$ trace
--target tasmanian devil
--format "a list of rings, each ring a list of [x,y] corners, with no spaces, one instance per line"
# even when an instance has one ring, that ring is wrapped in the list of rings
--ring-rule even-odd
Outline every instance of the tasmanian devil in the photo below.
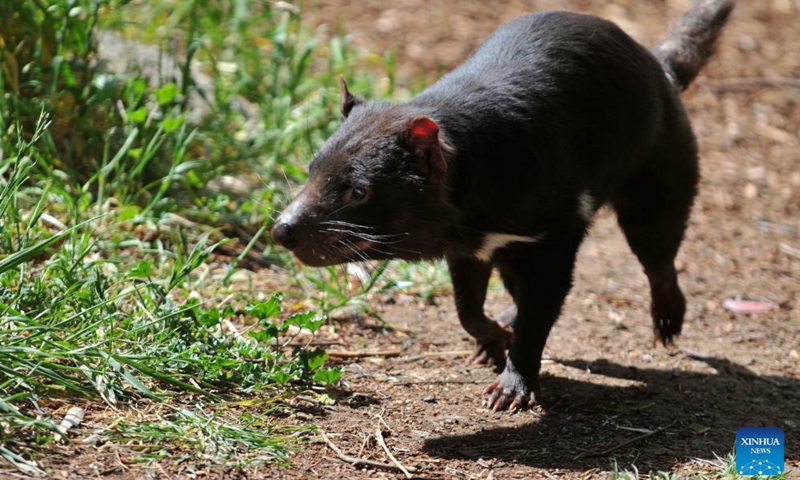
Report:
[[[477,341],[475,360],[505,369],[486,390],[491,409],[515,409],[535,405],[542,351],[571,285],[576,252],[598,207],[611,204],[630,246],[644,268],[651,290],[651,310],[656,338],[667,345],[680,333],[686,306],[673,262],[680,246],[698,182],[697,145],[679,97],[711,55],[719,33],[734,6],[734,0],[700,0],[680,21],[665,41],[648,52],[613,23],[593,16],[563,12],[530,13],[499,28],[467,61],[408,102],[392,103],[365,100],[351,94],[342,80],[342,124],[310,162],[308,181],[272,227],[272,237],[308,265],[319,266],[369,259],[447,259],[460,323]],[[494,266],[516,305],[505,321],[488,318],[483,309],[488,281]]]

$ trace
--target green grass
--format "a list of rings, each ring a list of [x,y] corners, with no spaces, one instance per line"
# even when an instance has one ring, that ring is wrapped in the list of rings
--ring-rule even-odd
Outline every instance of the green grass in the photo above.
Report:
[[[630,467],[630,469],[620,467],[616,460],[612,460],[611,465],[612,472],[610,476],[611,480],[638,480],[642,479],[653,480],[697,480],[716,479],[729,480],[762,479],[784,480],[788,478],[788,471],[781,475],[769,476],[745,476],[739,475],[736,471],[735,454],[731,452],[723,457],[716,456],[716,461],[710,468],[686,475],[681,475],[673,472],[655,471],[651,471],[646,474],[642,474],[635,465]]]
[[[129,445],[146,459],[166,458],[218,465],[247,465],[288,461],[288,452],[313,426],[290,429],[276,427],[274,415],[288,412],[287,400],[299,392],[310,392],[323,402],[328,400],[321,388],[336,382],[343,372],[325,365],[327,355],[295,332],[319,329],[330,312],[353,304],[367,309],[362,293],[395,284],[381,280],[386,264],[375,264],[364,282],[354,282],[344,269],[298,270],[288,257],[272,249],[264,234],[271,217],[289,200],[291,187],[304,179],[306,161],[338,123],[338,76],[345,75],[357,91],[390,97],[392,81],[383,91],[372,90],[378,75],[391,77],[392,58],[356,57],[344,38],[305,27],[300,13],[255,0],[227,2],[161,0],[153,2],[117,0],[36,0],[0,5],[0,339],[0,457],[27,473],[38,473],[57,425],[70,405],[82,405],[94,422],[92,442]],[[101,29],[113,29],[130,38],[168,47],[175,54],[176,72],[160,71],[156,79],[136,70],[123,74],[98,68],[96,40]],[[236,263],[258,246],[262,257],[286,270],[285,294],[236,276]],[[192,62],[214,80],[212,89],[202,91],[211,114],[193,119],[192,100],[198,93]],[[256,180],[245,195],[208,188],[211,180],[223,174]],[[212,256],[237,231],[247,234],[241,253],[228,265]],[[307,309],[288,315],[282,311],[285,296],[309,300]],[[149,404],[145,419],[130,407]],[[115,413],[97,419],[105,404]],[[354,76],[355,68],[373,74]]]

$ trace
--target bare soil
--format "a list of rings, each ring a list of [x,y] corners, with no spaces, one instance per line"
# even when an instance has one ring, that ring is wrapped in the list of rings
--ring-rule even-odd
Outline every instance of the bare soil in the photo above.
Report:
[[[398,463],[418,470],[412,476],[428,478],[544,478],[579,479],[608,477],[612,456],[622,467],[687,473],[714,470],[715,456],[730,452],[739,426],[778,426],[786,433],[786,466],[792,477],[800,477],[800,164],[800,3],[796,0],[742,1],[722,40],[720,51],[684,98],[700,144],[703,178],[689,229],[679,258],[681,282],[689,303],[686,326],[676,348],[653,346],[646,279],[617,227],[613,212],[602,209],[579,255],[574,288],[548,341],[542,381],[542,405],[531,411],[493,413],[483,406],[482,391],[496,375],[491,369],[467,363],[473,342],[459,325],[451,297],[441,296],[433,304],[402,296],[373,298],[376,310],[398,330],[369,319],[338,322],[324,336],[354,353],[381,351],[395,354],[336,359],[347,370],[332,406],[304,407],[285,423],[315,423],[345,455],[393,464],[375,437],[377,428]],[[600,15],[614,20],[641,42],[652,46],[690,3],[684,0],[528,1],[487,2],[446,0],[343,1],[321,0],[306,8],[315,20],[351,33],[354,44],[365,51],[397,53],[400,85],[434,77],[461,62],[496,26],[523,13],[547,9],[566,9]],[[303,444],[291,468],[195,472],[193,478],[402,478],[406,475],[345,463],[321,439]],[[83,478],[190,478],[190,471],[164,463],[144,469],[109,453],[96,457],[86,450],[84,462],[57,457],[50,466],[56,476]],[[742,315],[725,310],[723,300],[738,297],[775,303],[778,307],[764,314]],[[486,309],[497,314],[509,300],[499,291],[492,294]],[[109,468],[122,461],[126,468]]]

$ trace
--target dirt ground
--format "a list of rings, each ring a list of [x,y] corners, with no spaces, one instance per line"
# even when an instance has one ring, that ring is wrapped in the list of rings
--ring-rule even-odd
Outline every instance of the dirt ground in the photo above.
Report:
[[[397,356],[367,356],[336,360],[347,369],[334,406],[302,408],[288,423],[315,423],[345,455],[394,464],[376,438],[377,428],[397,463],[417,470],[410,475],[422,478],[540,478],[579,479],[607,477],[612,456],[625,469],[635,464],[639,471],[672,470],[684,473],[714,470],[714,454],[723,455],[733,449],[736,430],[743,426],[776,426],[785,430],[786,468],[800,476],[800,209],[800,0],[761,0],[741,2],[722,40],[720,51],[684,98],[700,144],[703,178],[689,229],[679,258],[682,286],[689,302],[686,326],[676,348],[653,347],[646,280],[617,227],[613,212],[602,209],[579,255],[573,290],[548,341],[542,379],[542,405],[527,413],[493,413],[483,406],[482,390],[495,376],[491,369],[467,363],[472,342],[458,324],[452,299],[443,295],[432,304],[401,296],[374,298],[376,311],[403,331],[388,330],[375,320],[340,322],[325,336],[350,352],[385,351]],[[614,20],[641,42],[652,46],[690,3],[684,0],[528,1],[487,2],[447,0],[342,1],[317,0],[318,7],[306,6],[316,20],[350,32],[355,46],[374,52],[396,51],[401,86],[420,78],[432,78],[462,61],[500,23],[530,11],[559,8],[596,14]],[[305,443],[290,468],[231,472],[198,472],[191,478],[402,478],[406,475],[345,463],[321,440]],[[51,468],[77,478],[190,478],[166,464],[147,471],[94,468]],[[778,307],[764,314],[740,315],[724,309],[723,300],[737,297],[775,303]],[[498,313],[509,301],[501,291],[491,294],[487,310]]]

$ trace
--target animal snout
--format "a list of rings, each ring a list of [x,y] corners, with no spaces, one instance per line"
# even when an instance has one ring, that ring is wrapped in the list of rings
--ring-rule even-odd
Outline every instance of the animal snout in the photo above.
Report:
[[[276,243],[290,250],[292,250],[297,247],[299,243],[296,232],[296,228],[288,222],[279,219],[278,223],[274,225],[271,231],[271,236]]]

